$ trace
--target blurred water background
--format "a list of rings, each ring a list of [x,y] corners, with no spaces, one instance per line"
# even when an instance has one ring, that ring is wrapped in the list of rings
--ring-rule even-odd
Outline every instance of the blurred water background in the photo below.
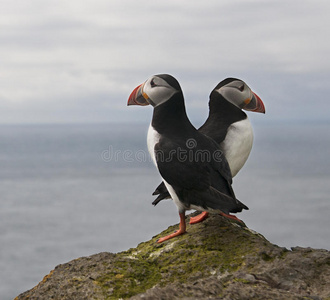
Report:
[[[156,208],[150,205],[154,198],[150,195],[161,180],[150,160],[146,145],[147,124],[117,124],[80,125],[0,125],[0,299],[12,299],[20,293],[34,286],[57,265],[82,256],[86,256],[104,251],[117,252],[133,247],[179,221],[176,207],[170,200],[161,202]],[[251,209],[238,215],[252,229],[258,231],[273,243],[286,247],[298,246],[330,249],[329,219],[330,171],[329,147],[330,143],[330,123],[288,123],[254,123],[255,139],[254,146],[248,162],[234,180],[234,187],[237,197]]]

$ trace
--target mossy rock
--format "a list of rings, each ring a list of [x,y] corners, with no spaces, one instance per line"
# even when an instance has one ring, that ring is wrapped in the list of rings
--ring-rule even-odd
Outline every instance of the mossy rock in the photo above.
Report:
[[[273,245],[258,233],[218,215],[212,215],[202,223],[187,226],[188,233],[160,244],[156,243],[157,239],[178,229],[178,225],[172,226],[160,234],[134,248],[116,254],[102,253],[77,259],[58,266],[34,288],[18,296],[16,300],[29,299],[130,299],[203,299],[207,298],[214,299],[330,299],[330,251],[305,248],[294,248],[290,250]]]

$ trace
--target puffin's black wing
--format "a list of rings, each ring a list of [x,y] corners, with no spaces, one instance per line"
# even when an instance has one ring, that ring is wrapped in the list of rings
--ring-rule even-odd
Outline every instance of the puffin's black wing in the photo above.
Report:
[[[208,139],[209,141],[208,142],[212,144],[216,149],[213,153],[213,166],[227,181],[230,186],[232,183],[232,176],[229,165],[218,144],[212,139],[205,136],[204,139]],[[152,203],[153,205],[157,205],[158,203],[164,199],[166,199],[170,198],[170,196],[164,183],[162,182],[155,190],[152,195],[158,195],[158,196]],[[225,137],[227,129],[223,130],[218,130],[219,135],[223,136],[223,138]],[[209,127],[205,127],[206,132],[208,128]],[[180,149],[179,145],[178,147],[177,145],[178,149]],[[160,152],[160,154],[165,154],[161,152]]]
[[[221,175],[228,183],[230,186],[232,183],[232,174],[227,160],[219,146],[213,139],[208,137],[209,136],[204,136],[209,142],[215,150],[213,150],[212,160],[211,162],[212,166],[215,170],[221,174]]]
[[[161,175],[165,180],[168,183],[173,186],[178,186],[187,189],[206,189],[210,184],[209,174],[210,170],[206,166],[206,164],[197,164],[194,160],[189,157],[189,150],[166,138],[161,138],[154,148],[158,169]]]
[[[216,158],[213,162],[213,168],[217,171],[212,175],[215,177],[214,184],[217,188],[221,190],[225,189],[231,196],[233,198],[239,203],[239,209],[230,209],[232,213],[238,212],[242,210],[242,208],[249,209],[242,203],[236,199],[234,192],[231,186],[232,180],[230,169],[228,163],[226,159],[218,149],[214,156]],[[156,199],[151,203],[156,206],[162,200],[171,198],[171,197],[163,181],[155,190],[152,195],[158,195]],[[211,197],[217,195],[213,189],[209,191],[210,195],[194,191],[189,197],[192,199],[196,199],[192,202],[199,203],[199,206],[202,206],[202,199],[210,197],[209,201],[214,201],[214,197]],[[224,196],[224,205],[232,201]],[[226,181],[220,180],[219,182],[219,173]],[[210,142],[213,143],[215,147],[219,146],[211,140]],[[164,155],[164,149],[159,153]],[[223,194],[217,196],[222,198]],[[188,192],[186,192],[186,197],[188,197]],[[159,156],[159,158],[165,158],[160,156]]]
[[[189,149],[166,138],[161,138],[159,142],[155,146],[155,152],[158,169],[161,175],[165,180],[169,184],[173,187],[180,200],[188,207],[193,205],[207,209],[219,209],[226,213],[240,211],[246,207],[237,200],[231,187],[231,173],[227,161],[220,159],[215,159],[213,155],[217,149],[217,144],[210,142],[208,138],[203,136],[204,138],[198,140],[199,144],[206,146],[211,155],[209,161],[196,161],[196,153],[202,148]]]

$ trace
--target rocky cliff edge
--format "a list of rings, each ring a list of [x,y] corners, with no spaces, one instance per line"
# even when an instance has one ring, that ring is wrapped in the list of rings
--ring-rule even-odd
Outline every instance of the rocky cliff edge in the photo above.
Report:
[[[297,247],[289,250],[272,244],[259,234],[247,228],[218,215],[213,215],[201,224],[187,225],[189,233],[160,244],[155,243],[157,239],[177,229],[178,225],[172,226],[149,241],[141,243],[136,247],[120,253],[102,253],[80,258],[58,266],[53,270],[35,287],[19,295],[15,300],[52,299],[133,299],[261,299],[330,299],[330,251]],[[190,215],[185,219],[188,223]]]

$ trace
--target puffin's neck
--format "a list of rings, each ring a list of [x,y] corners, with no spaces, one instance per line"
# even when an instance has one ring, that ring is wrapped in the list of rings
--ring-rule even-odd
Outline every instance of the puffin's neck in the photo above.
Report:
[[[195,129],[189,120],[186,111],[185,107],[182,93],[180,93],[175,95],[170,99],[164,103],[154,108],[152,122],[152,126],[158,133],[163,134],[171,134],[175,133],[179,134],[191,129]]]
[[[208,124],[212,124],[212,126],[229,126],[233,123],[244,119],[248,116],[241,109],[237,107],[233,104],[229,102],[220,95],[215,97],[211,93],[211,98],[209,102],[209,114],[208,118],[202,127]]]

